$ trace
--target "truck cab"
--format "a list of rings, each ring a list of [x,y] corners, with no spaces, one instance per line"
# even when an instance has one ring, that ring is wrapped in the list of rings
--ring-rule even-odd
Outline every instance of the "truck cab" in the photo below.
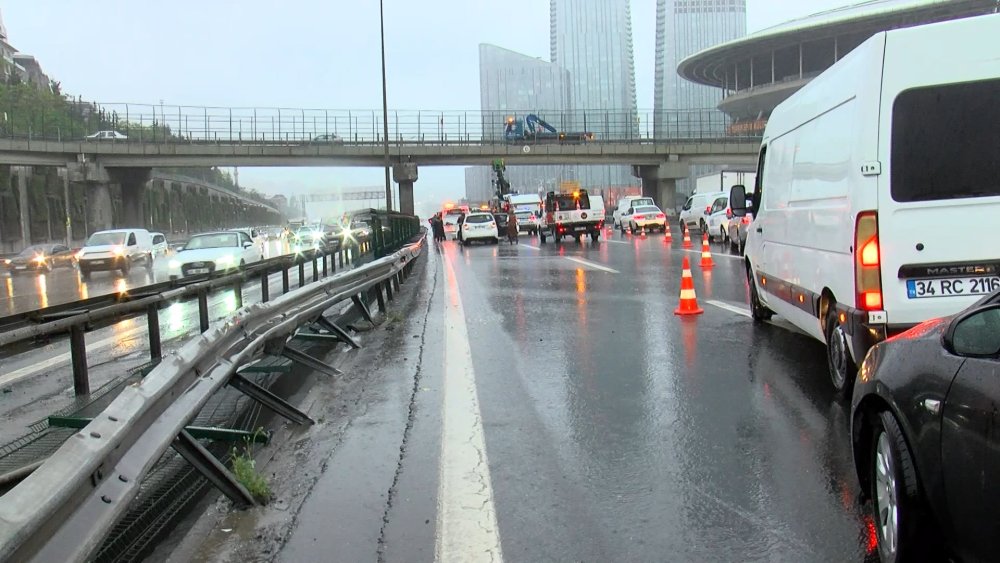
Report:
[[[539,232],[541,242],[545,243],[550,236],[558,243],[566,236],[573,236],[578,243],[583,236],[589,234],[592,240],[596,242],[599,238],[604,219],[603,212],[596,212],[591,206],[590,197],[586,190],[581,189],[570,192],[547,192],[545,200],[542,221]]]

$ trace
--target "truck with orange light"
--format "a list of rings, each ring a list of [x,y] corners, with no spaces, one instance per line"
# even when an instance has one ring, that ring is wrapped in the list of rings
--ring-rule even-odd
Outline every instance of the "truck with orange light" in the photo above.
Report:
[[[775,313],[825,345],[830,378],[839,395],[850,397],[858,366],[874,344],[930,319],[954,315],[1000,287],[1000,247],[986,242],[1000,212],[1000,160],[997,156],[1000,86],[1000,16],[989,15],[877,33],[781,104],[771,114],[763,136],[752,191],[739,184],[731,189],[729,203],[735,217],[752,216],[744,247],[752,318],[760,324]]]
[[[505,139],[509,142],[555,143],[579,143],[594,140],[594,134],[590,132],[571,132],[559,131],[554,127],[535,114],[529,114],[523,117],[507,116],[504,133]]]
[[[599,240],[604,221],[603,198],[600,210],[592,208],[589,193],[584,189],[568,192],[547,192],[545,199],[542,220],[539,230],[540,243],[545,243],[550,236],[557,244],[565,237],[572,236],[578,243],[583,236],[589,235],[593,242]]]

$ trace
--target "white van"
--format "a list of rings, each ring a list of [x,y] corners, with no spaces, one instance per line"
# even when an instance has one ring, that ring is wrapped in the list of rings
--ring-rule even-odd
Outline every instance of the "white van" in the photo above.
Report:
[[[715,201],[728,195],[724,192],[710,192],[706,193],[695,193],[688,198],[682,208],[679,215],[679,221],[682,231],[687,230],[692,228],[697,229],[702,233],[708,233],[708,217],[711,212],[711,208]]]
[[[622,221],[622,215],[630,208],[642,206],[655,206],[654,198],[638,195],[640,196],[622,196],[617,202],[617,206],[612,213],[613,226],[624,232],[625,227]]]
[[[135,263],[143,263],[149,271],[153,266],[153,246],[151,233],[144,229],[116,229],[96,232],[91,235],[77,255],[78,267],[83,279],[89,279],[92,271],[110,271],[119,270],[123,275],[127,275]]]
[[[878,33],[776,108],[769,119],[762,142],[754,191],[749,202],[741,185],[733,188],[730,200],[735,215],[753,212],[745,253],[754,320],[764,320],[777,313],[813,337],[826,343],[831,379],[838,392],[849,395],[858,363],[874,343],[931,318],[954,314],[1000,286],[1000,237],[988,234],[1000,213],[1000,156],[997,151],[1000,102],[1000,14]]]

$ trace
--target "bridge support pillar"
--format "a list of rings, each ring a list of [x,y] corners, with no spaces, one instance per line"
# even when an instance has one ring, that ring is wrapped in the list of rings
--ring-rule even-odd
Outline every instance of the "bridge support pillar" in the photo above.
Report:
[[[415,215],[415,209],[413,187],[418,178],[418,169],[416,163],[402,163],[393,167],[393,179],[398,185],[399,211],[404,214]]]
[[[642,187],[642,196],[653,197],[656,203],[665,211],[670,212],[676,209],[676,183],[678,179],[686,178],[690,173],[688,163],[674,159],[658,165],[632,165],[633,176],[641,179]]]
[[[151,168],[115,168],[107,170],[112,182],[119,184],[121,192],[122,204],[122,215],[121,220],[124,226],[142,228],[147,226],[148,220],[145,211],[147,196],[147,187],[151,174]]]
[[[86,162],[81,156],[81,162],[67,164],[67,182],[83,184],[85,188],[85,200],[84,223],[79,237],[85,239],[92,231],[110,229],[113,223],[113,210],[109,179],[106,170],[98,164],[93,162]]]
[[[16,178],[18,194],[18,206],[20,222],[22,244],[24,248],[32,244],[30,227],[31,223],[30,202],[28,191],[28,180],[32,173],[31,167],[23,166],[12,166],[10,169],[11,176]]]

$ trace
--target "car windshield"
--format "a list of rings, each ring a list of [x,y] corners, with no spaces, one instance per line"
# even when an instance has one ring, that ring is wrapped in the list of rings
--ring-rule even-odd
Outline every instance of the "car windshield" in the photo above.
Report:
[[[557,206],[557,210],[564,211],[580,209],[590,209],[589,197],[587,195],[583,195],[576,197],[571,194],[559,194],[554,196],[554,200]]]
[[[212,248],[235,247],[239,247],[239,236],[234,233],[216,233],[212,234],[198,235],[191,238],[185,246],[185,250],[205,249]]]
[[[652,198],[637,198],[632,200],[631,201],[631,206],[637,208],[641,206],[646,206],[653,205],[654,203]]]
[[[491,215],[481,214],[468,215],[465,223],[486,223],[490,222],[494,220]]]
[[[103,232],[94,234],[86,241],[86,246],[118,245],[122,245],[125,240],[125,233],[121,232]]]
[[[18,256],[25,257],[32,257],[41,254],[47,254],[51,252],[51,247],[46,245],[34,245],[26,248],[19,253]]]
[[[638,213],[651,213],[655,214],[660,213],[659,207],[651,206],[645,206],[634,209]]]

